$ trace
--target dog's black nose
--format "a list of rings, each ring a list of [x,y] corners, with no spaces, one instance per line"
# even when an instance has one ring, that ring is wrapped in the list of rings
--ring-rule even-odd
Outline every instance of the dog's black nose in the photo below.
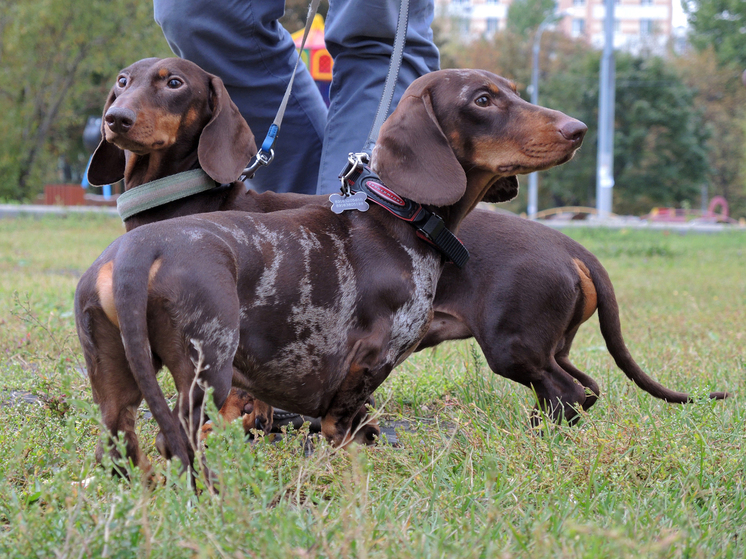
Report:
[[[561,125],[559,130],[563,137],[568,140],[579,143],[583,138],[587,130],[587,126],[579,120],[571,119]]]
[[[119,107],[110,107],[106,113],[104,119],[107,125],[113,132],[122,134],[130,130],[134,124],[136,119],[136,115],[133,110]]]
[[[262,431],[265,431],[265,424],[263,420],[263,418],[257,417],[255,419],[255,429]]]

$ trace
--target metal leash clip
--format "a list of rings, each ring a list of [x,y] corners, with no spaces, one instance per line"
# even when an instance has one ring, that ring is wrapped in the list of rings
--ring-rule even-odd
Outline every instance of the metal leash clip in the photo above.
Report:
[[[242,182],[247,179],[252,179],[257,169],[261,166],[265,166],[272,162],[275,154],[274,149],[270,149],[268,154],[262,149],[260,149],[255,156],[255,161],[245,168],[238,180]]]
[[[370,163],[370,157],[368,153],[362,152],[356,153],[350,152],[348,155],[348,162],[341,172],[338,177],[341,183],[341,191],[343,196],[347,197],[351,195],[350,184],[356,182],[351,177],[357,172],[359,173],[364,167]]]

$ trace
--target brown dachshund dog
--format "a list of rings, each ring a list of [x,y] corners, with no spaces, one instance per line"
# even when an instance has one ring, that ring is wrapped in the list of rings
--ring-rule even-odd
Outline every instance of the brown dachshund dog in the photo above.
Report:
[[[614,289],[605,269],[595,256],[580,244],[562,233],[544,225],[515,216],[476,208],[463,222],[458,235],[471,252],[471,258],[464,270],[447,263],[439,280],[434,303],[434,318],[415,352],[432,347],[448,340],[476,338],[492,371],[533,389],[539,401],[531,420],[536,425],[540,419],[540,408],[558,422],[564,418],[571,423],[577,421],[579,408],[588,411],[600,395],[600,389],[594,380],[571,363],[569,355],[573,340],[580,326],[598,310],[601,331],[609,351],[620,368],[635,384],[655,397],[671,403],[689,403],[694,400],[687,394],[670,390],[651,379],[632,358],[623,339]],[[224,417],[234,416],[252,398],[247,394],[231,394],[235,397],[225,405]],[[724,399],[728,394],[723,392],[711,392],[709,398]],[[295,424],[311,420],[312,428],[319,423],[312,418],[297,418]]]
[[[463,271],[447,264],[439,281],[434,304],[435,317],[425,337],[418,345],[417,351],[437,345],[446,340],[475,338],[483,350],[488,364],[495,373],[534,389],[542,409],[556,420],[576,421],[579,409],[589,410],[601,393],[596,382],[569,362],[569,352],[578,328],[598,309],[600,326],[606,345],[619,368],[638,386],[655,397],[671,403],[689,403],[693,401],[689,395],[666,388],[649,377],[632,358],[623,339],[614,289],[606,270],[595,256],[578,242],[545,225],[518,217],[478,209],[470,214],[459,231],[460,239],[471,249],[472,257]],[[728,395],[723,392],[712,392],[710,398],[721,399]]]
[[[185,466],[192,464],[205,387],[213,387],[216,404],[223,405],[232,385],[246,390],[263,401],[291,411],[322,418],[322,432],[334,446],[351,442],[365,401],[395,367],[416,349],[431,324],[436,285],[443,268],[443,258],[407,224],[380,207],[337,214],[313,202],[299,208],[268,213],[216,212],[167,220],[136,227],[112,243],[81,278],[76,295],[76,322],[96,403],[113,438],[123,432],[129,460],[143,464],[134,430],[135,410],[144,397],[162,431],[160,450],[165,456],[178,456]],[[461,221],[482,200],[502,200],[516,195],[516,175],[544,169],[570,160],[587,130],[580,121],[521,100],[511,82],[487,72],[472,70],[444,70],[421,77],[407,89],[398,107],[382,127],[371,165],[391,191],[436,211],[450,230],[456,232]],[[115,154],[127,180],[154,180],[166,154],[152,155],[151,149],[197,151],[185,170],[199,165],[220,183],[235,179],[244,163],[222,164],[216,174],[208,161],[213,140],[209,135],[181,144],[177,122],[169,122],[169,132],[158,136],[143,125],[144,137],[134,137],[141,116],[132,107],[119,126],[119,109],[106,122],[106,141],[126,150]],[[167,108],[176,105],[192,88],[211,84],[193,84],[167,63],[155,63],[140,73],[140,89],[162,88]],[[166,364],[180,395],[172,413],[156,380],[156,371]],[[214,99],[207,118],[184,105],[182,118],[188,125],[204,119],[202,137],[218,116]],[[119,77],[106,117],[134,84],[136,71]],[[91,172],[91,181],[110,182],[110,176]],[[370,439],[369,431],[356,434],[364,442]]]

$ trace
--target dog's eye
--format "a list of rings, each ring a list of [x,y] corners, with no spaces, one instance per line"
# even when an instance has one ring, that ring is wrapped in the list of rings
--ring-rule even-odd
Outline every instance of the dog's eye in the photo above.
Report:
[[[174,78],[172,78],[167,82],[167,86],[172,89],[176,89],[180,87],[183,83],[180,79]]]
[[[490,100],[488,96],[486,95],[482,95],[475,100],[475,104],[476,104],[480,107],[486,107],[490,104]]]
[[[118,86],[123,88],[124,87],[127,85],[127,78],[124,76],[120,76],[117,80],[117,84]]]

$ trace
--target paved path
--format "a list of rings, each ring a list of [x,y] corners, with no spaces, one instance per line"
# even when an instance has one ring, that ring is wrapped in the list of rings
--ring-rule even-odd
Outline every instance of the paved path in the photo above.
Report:
[[[72,214],[94,213],[97,214],[117,216],[116,208],[107,206],[65,206],[33,205],[0,204],[0,218],[5,218],[23,216],[34,216],[55,215],[64,216]]]
[[[688,222],[663,222],[649,221],[633,216],[621,216],[604,220],[596,219],[593,215],[584,220],[557,219],[541,220],[540,222],[550,227],[558,229],[571,228],[588,228],[631,229],[687,231],[706,233],[729,231],[741,231],[746,232],[746,226],[737,224],[714,223],[696,219]],[[117,216],[117,212],[114,207],[104,206],[60,206],[0,204],[0,218],[15,217],[23,215],[39,216],[50,215],[58,215],[63,216],[73,214],[90,213]],[[506,213],[513,213],[499,208],[495,211]]]

